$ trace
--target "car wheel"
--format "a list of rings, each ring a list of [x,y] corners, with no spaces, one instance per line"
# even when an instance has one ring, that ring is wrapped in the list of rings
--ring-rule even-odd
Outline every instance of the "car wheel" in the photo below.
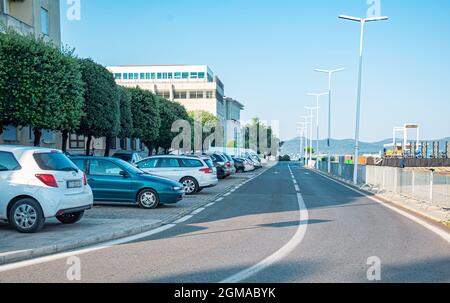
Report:
[[[21,199],[14,203],[10,210],[9,215],[9,221],[11,225],[21,233],[34,233],[40,230],[44,226],[45,220],[42,210],[38,202],[33,199],[29,198]]]
[[[148,189],[141,191],[138,197],[138,201],[139,206],[145,209],[155,209],[159,204],[159,196],[154,190]]]
[[[183,189],[185,190],[186,195],[190,195],[194,194],[199,190],[199,186],[197,181],[194,178],[188,177],[184,178],[179,182],[183,185]]]
[[[70,213],[72,214],[66,214],[59,216],[56,217],[56,219],[60,222],[64,224],[74,224],[78,222],[82,219],[84,215],[84,211],[80,211],[82,212]]]

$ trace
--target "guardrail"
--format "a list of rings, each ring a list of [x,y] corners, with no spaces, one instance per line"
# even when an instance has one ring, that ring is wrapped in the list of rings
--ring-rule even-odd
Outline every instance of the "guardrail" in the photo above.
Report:
[[[359,167],[359,178],[358,183],[361,185],[368,185],[379,191],[389,192],[399,194],[403,196],[422,201],[444,208],[450,208],[450,174],[440,173],[432,171],[420,171],[413,169],[404,169],[392,167],[372,166],[368,165]],[[338,163],[332,163],[331,172],[332,175],[351,181],[353,180],[353,165],[342,164]],[[319,166],[321,171],[327,172],[327,162],[321,162]]]

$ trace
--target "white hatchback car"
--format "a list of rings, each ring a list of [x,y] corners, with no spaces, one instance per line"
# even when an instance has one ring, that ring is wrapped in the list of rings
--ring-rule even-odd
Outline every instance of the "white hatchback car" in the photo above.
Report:
[[[167,155],[163,156],[156,156],[147,158],[137,163],[136,166],[145,172],[153,175],[167,178],[174,181],[180,182],[183,186],[186,194],[191,195],[201,191],[204,188],[216,186],[218,183],[217,172],[212,161],[208,158],[185,156],[180,156]]]
[[[84,211],[93,207],[93,195],[91,189],[87,183],[85,174],[74,165],[62,152],[50,149],[20,146],[0,145],[0,220],[6,220],[21,233],[31,233],[36,232],[42,228],[46,219],[56,217],[62,224],[73,224],[82,219]]]

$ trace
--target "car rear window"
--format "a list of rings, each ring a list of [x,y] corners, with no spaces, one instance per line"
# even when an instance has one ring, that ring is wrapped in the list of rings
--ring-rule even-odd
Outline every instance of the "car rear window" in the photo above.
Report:
[[[53,171],[77,171],[79,170],[71,160],[66,156],[62,153],[56,152],[51,152],[47,153],[35,153],[34,158],[40,169],[44,170]]]
[[[183,167],[203,167],[203,163],[199,160],[189,159],[181,159],[181,160]]]
[[[209,168],[213,168],[214,166],[213,162],[209,159],[205,159],[204,161],[207,165]]]
[[[0,152],[0,171],[11,171],[20,170],[21,168],[20,164],[17,161],[12,153],[6,152]]]

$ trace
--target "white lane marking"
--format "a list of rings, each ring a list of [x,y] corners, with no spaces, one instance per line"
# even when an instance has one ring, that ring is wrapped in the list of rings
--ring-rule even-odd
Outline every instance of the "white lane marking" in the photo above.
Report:
[[[53,261],[66,258],[73,256],[76,256],[105,249],[114,246],[119,245],[137,240],[157,234],[168,230],[176,226],[176,224],[168,224],[147,232],[115,240],[110,241],[88,248],[73,251],[69,252],[60,253],[48,256],[36,258],[37,259],[28,260],[0,266],[0,272],[4,272],[30,266],[36,265]]]
[[[192,213],[189,215],[187,215],[172,223],[174,224],[178,224],[183,223],[187,221],[193,217]]]
[[[192,215],[196,215],[200,213],[206,209],[204,208],[200,208],[196,210],[191,213]]]
[[[318,175],[330,180],[347,188],[372,200],[393,211],[403,216],[424,227],[438,235],[445,240],[450,244],[450,234],[436,227],[417,217],[413,215],[395,207],[388,204],[378,199],[367,194],[352,187],[327,176],[323,175],[319,173],[315,173]]]
[[[219,202],[223,200],[224,198],[223,197],[218,199],[214,202]]]
[[[308,226],[309,214],[302,196],[300,193],[297,193],[297,198],[299,209],[299,217],[298,219],[299,225],[295,234],[288,243],[287,243],[280,249],[262,261],[255,265],[232,276],[220,282],[221,283],[238,283],[245,280],[278,262],[295,250],[297,246],[301,243],[305,236]]]
[[[204,206],[206,207],[210,207],[214,205],[216,203],[212,202]]]
[[[295,185],[295,190],[298,192],[300,192],[300,189],[298,185]]]
[[[230,196],[231,193],[229,192],[225,194],[224,193],[224,197],[226,197]]]

